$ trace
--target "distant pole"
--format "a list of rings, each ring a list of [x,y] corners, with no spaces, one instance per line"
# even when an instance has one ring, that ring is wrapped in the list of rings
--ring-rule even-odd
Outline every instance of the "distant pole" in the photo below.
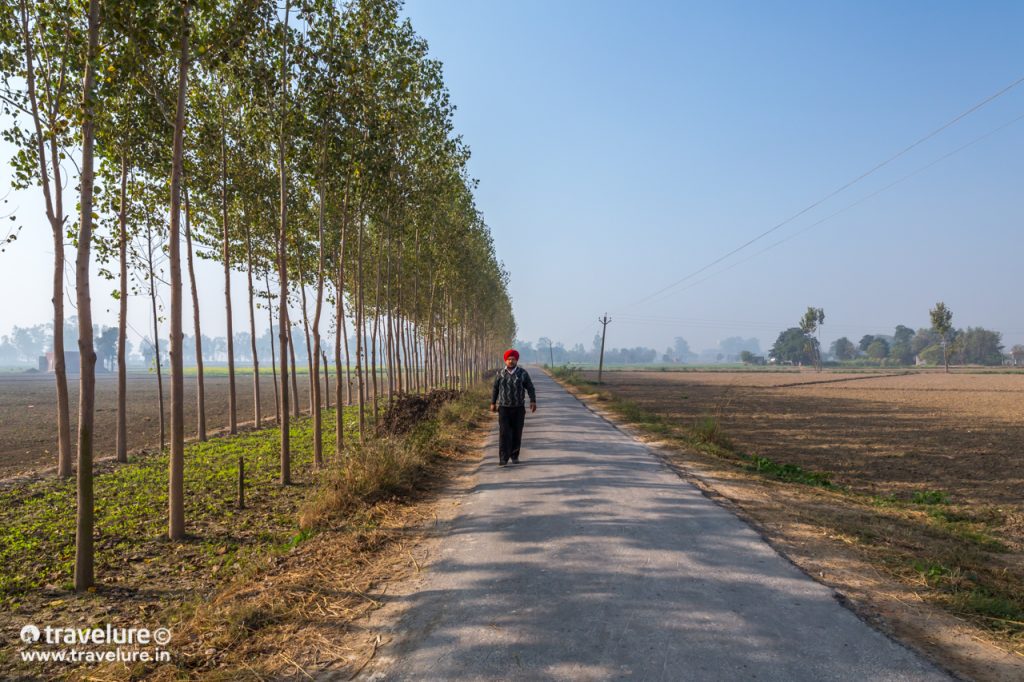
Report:
[[[549,338],[549,348],[550,366],[553,370],[554,367],[553,356],[553,344],[551,340]]]
[[[599,372],[598,383],[602,383],[603,365],[603,358],[605,343],[605,337],[607,324],[611,322],[611,317],[610,319],[605,312],[604,317],[597,319],[602,325],[602,329],[601,344],[599,364]]]

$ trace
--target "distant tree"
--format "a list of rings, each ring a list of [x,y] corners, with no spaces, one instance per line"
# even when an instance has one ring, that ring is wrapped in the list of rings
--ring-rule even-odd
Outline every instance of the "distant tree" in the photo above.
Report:
[[[554,357],[557,364],[565,364],[567,357],[567,352],[563,343],[564,342],[557,342],[554,346],[553,351]]]
[[[935,343],[920,350],[917,355],[920,359],[929,364],[938,364],[942,362],[943,352],[941,345],[937,343]]]
[[[155,347],[152,341],[147,337],[142,339],[139,347],[139,351],[142,357],[143,361],[147,368],[154,368],[155,354]]]
[[[889,359],[901,365],[908,365],[913,364],[915,355],[909,343],[895,343],[890,346]]]
[[[780,333],[770,352],[772,357],[778,362],[790,362],[802,364],[812,362],[812,357],[809,352],[806,335],[800,327],[792,327]]]
[[[9,337],[5,335],[0,340],[0,365],[9,365],[14,364],[18,361],[19,353],[18,349],[11,342]]]
[[[811,353],[813,359],[819,372],[821,369],[821,364],[820,341],[817,335],[825,319],[825,315],[822,308],[815,308],[809,306],[800,322],[799,326],[807,340]]]
[[[688,363],[693,361],[698,355],[692,352],[688,343],[683,337],[675,337],[674,342],[674,356],[676,361],[682,363]]]
[[[851,360],[856,356],[857,348],[847,337],[841,337],[832,343],[831,348],[832,355],[838,360]]]
[[[944,303],[939,301],[934,308],[929,310],[932,328],[940,337],[940,341],[943,351],[943,358],[946,372],[948,373],[949,369],[949,357],[948,346],[951,339],[949,338],[952,330],[952,311],[948,309]]]
[[[866,352],[871,343],[875,340],[875,335],[864,335],[860,340],[858,346],[861,352]]]
[[[109,371],[113,371],[113,364],[117,356],[118,327],[109,327],[104,329],[96,339],[96,348],[97,360],[103,368]]]
[[[993,365],[1000,365],[1003,361],[1003,347],[1000,333],[979,327],[975,328],[969,327],[966,331],[957,334],[959,350],[963,362],[970,364]]]
[[[740,360],[745,364],[751,364],[755,363],[756,357],[753,353],[747,350],[743,350],[740,354]]]
[[[547,364],[554,365],[553,341],[547,337],[539,337],[536,347],[541,358],[542,363]]]
[[[249,332],[244,331],[234,333],[235,359],[252,362],[251,341],[251,336]]]
[[[909,344],[915,333],[912,329],[903,325],[897,325],[895,329],[893,337],[894,339],[894,343],[905,343]]]
[[[654,362],[658,356],[657,352],[654,348],[638,347],[631,348],[614,348],[610,350],[606,347],[605,354],[605,364],[648,364]],[[556,344],[555,349],[557,354],[558,347]]]
[[[1016,344],[1011,349],[1010,353],[1014,366],[1024,364],[1024,345]]]
[[[931,346],[939,346],[939,337],[932,329],[920,328],[916,333],[910,342],[911,350],[915,355],[919,355],[925,349]]]
[[[760,353],[760,347],[758,339],[754,338],[745,339],[737,336],[727,338],[719,342],[719,349],[727,356],[739,356],[743,350],[749,351],[755,355]]]
[[[46,329],[44,325],[38,325],[31,327],[13,327],[10,339],[13,344],[16,348],[23,361],[34,365],[38,356],[42,354],[46,338]]]
[[[889,356],[890,348],[888,343],[885,339],[877,338],[868,346],[866,353],[870,358],[877,360],[884,360]]]
[[[889,353],[889,358],[900,364],[908,365],[913,363],[915,353],[912,347],[912,341],[915,335],[914,331],[910,328],[903,325],[897,325],[893,338]]]
[[[197,363],[196,354],[195,337],[187,334],[183,334],[183,362],[187,365],[191,365]]]

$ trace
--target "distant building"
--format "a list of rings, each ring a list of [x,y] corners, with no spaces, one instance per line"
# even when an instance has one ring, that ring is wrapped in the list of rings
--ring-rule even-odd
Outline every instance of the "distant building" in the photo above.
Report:
[[[80,354],[76,351],[65,351],[64,355],[65,361],[65,370],[67,374],[79,373],[80,369]],[[45,357],[41,356],[39,366],[41,371],[45,371],[51,373],[55,372],[55,356],[53,352],[47,352]]]

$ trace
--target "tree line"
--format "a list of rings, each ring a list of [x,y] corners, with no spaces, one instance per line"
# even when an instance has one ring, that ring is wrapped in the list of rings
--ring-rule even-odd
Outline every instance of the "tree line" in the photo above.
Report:
[[[52,351],[52,322],[28,326],[14,326],[9,334],[0,335],[0,367],[38,367],[39,358]],[[273,352],[274,334],[272,329],[266,327],[253,344],[250,331],[235,332],[233,340],[233,358],[236,364],[250,366],[268,363]],[[167,338],[163,337],[155,341],[148,334],[134,342],[129,338],[125,342],[126,365],[130,368],[155,370],[156,351],[160,349],[162,366],[166,367],[169,360]],[[228,346],[226,337],[202,335],[198,342],[191,335],[183,334],[183,357],[186,365],[195,365],[197,358],[195,354],[197,347],[201,350],[203,363],[226,364],[228,360]],[[108,327],[94,324],[93,333],[98,365],[111,372],[116,372],[116,366],[119,331],[117,327]],[[311,361],[311,348],[307,347],[303,335],[299,335],[292,346],[300,365]],[[65,319],[65,342],[72,346],[77,344],[77,316]],[[356,350],[356,338],[348,338],[348,353],[354,357]],[[367,338],[363,342],[369,346],[373,339]],[[380,357],[377,362],[384,363],[386,358]]]
[[[1014,346],[1009,355],[1005,354],[1001,333],[980,327],[954,328],[952,311],[941,301],[929,311],[931,326],[916,329],[904,325],[897,325],[892,334],[865,334],[856,343],[845,336],[837,339],[830,345],[830,357],[837,362],[863,362],[901,366],[920,364],[944,365],[947,371],[950,364],[1000,365],[1008,361],[1024,360],[1024,347]],[[771,356],[775,362],[799,364],[820,365],[821,352],[816,334],[824,322],[824,311],[819,308],[809,308],[799,325],[781,332],[771,350]]]
[[[144,295],[152,309],[154,346],[166,336],[170,383],[168,536],[178,540],[185,535],[183,468],[184,315],[191,301],[199,401],[197,437],[205,439],[201,318],[193,259],[210,258],[223,268],[224,304],[224,316],[231,433],[237,430],[232,270],[244,273],[250,344],[256,342],[256,309],[277,331],[274,372],[279,376],[280,484],[291,483],[289,372],[294,380],[296,335],[313,351],[308,354],[315,465],[323,466],[320,374],[325,356],[332,350],[337,404],[357,404],[359,439],[392,394],[469,382],[515,334],[505,273],[473,196],[475,182],[467,175],[468,148],[454,132],[450,100],[439,63],[427,57],[427,44],[399,14],[398,0],[286,0],[283,8],[266,0],[82,0],[11,0],[0,9],[0,103],[7,123],[2,135],[18,149],[12,163],[15,189],[40,191],[55,251],[52,273],[58,475],[73,474],[64,331],[65,245],[74,249],[73,286],[80,358],[77,452],[76,590],[94,584],[92,465],[96,353],[89,274],[95,260],[119,303],[117,343],[117,458],[126,462],[125,396],[127,299]],[[257,351],[252,349],[255,424],[263,424]],[[343,410],[337,410],[336,455],[344,452]],[[157,310],[160,291],[169,291],[167,310]],[[324,328],[334,337],[333,350],[324,346]]]

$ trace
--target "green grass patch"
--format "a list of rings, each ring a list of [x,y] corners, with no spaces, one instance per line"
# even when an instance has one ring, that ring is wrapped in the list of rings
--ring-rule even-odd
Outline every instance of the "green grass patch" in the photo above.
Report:
[[[292,477],[301,485],[283,487],[278,484],[280,461],[280,429],[270,428],[185,445],[185,513],[188,533],[187,552],[169,552],[166,547],[168,457],[166,453],[143,455],[131,462],[97,474],[94,479],[96,572],[99,581],[118,571],[157,560],[169,563],[174,571],[192,571],[197,565],[215,563],[230,569],[237,563],[235,555],[243,543],[248,553],[289,549],[299,531],[296,511],[302,498],[309,493],[306,485],[321,475],[312,470],[312,422],[307,416],[290,422]],[[48,479],[0,492],[0,600],[8,600],[21,593],[50,585],[66,585],[73,575],[76,497],[75,480]],[[335,410],[324,411],[323,438],[325,457],[330,459],[334,452]],[[245,462],[246,510],[236,509],[239,456]],[[355,426],[356,417],[353,408],[347,408],[347,425]]]
[[[1024,634],[1024,595],[1008,593],[997,587],[983,575],[957,564],[948,565],[936,560],[917,560],[912,563],[913,570],[933,588],[937,590],[942,600],[954,610],[966,616],[978,616],[997,622],[988,624],[1013,635]]]
[[[912,493],[911,502],[915,504],[930,505],[945,505],[950,503],[950,497],[947,492],[940,490],[925,490]]]
[[[831,480],[830,473],[805,470],[797,465],[785,463],[778,463],[766,457],[754,456],[747,456],[746,468],[764,475],[781,481],[828,488],[836,487]]]
[[[696,421],[690,431],[692,437],[699,442],[707,444],[715,445],[727,450],[732,450],[733,446],[731,442],[726,436],[719,417],[715,415],[708,415]]]

